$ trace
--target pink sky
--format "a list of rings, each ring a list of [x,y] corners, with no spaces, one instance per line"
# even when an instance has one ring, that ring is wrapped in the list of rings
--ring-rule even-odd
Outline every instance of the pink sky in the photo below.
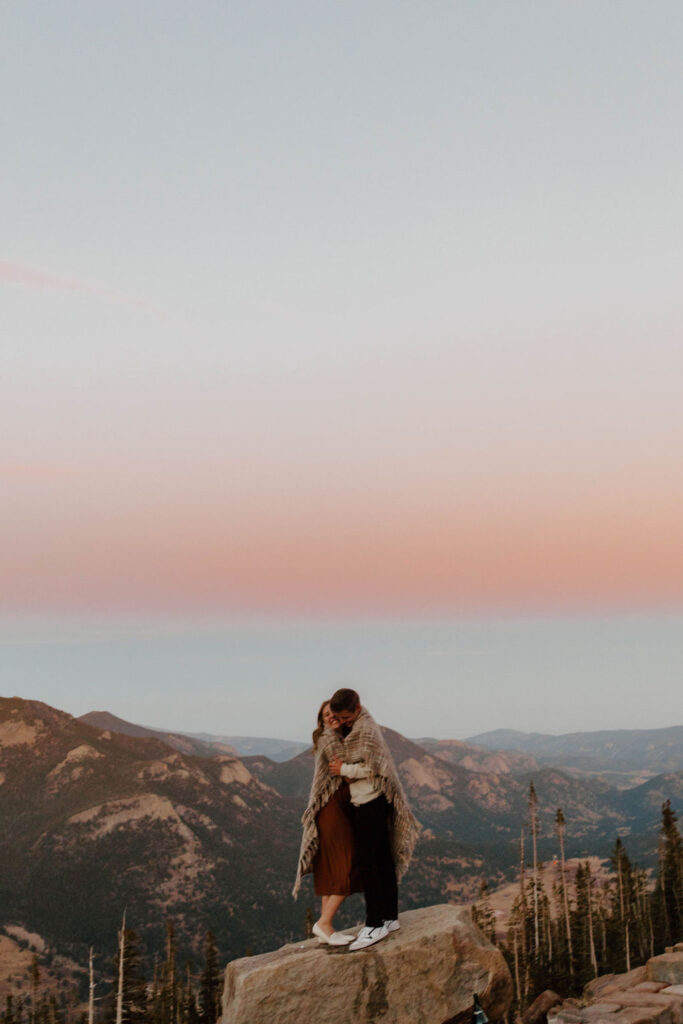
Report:
[[[167,471],[146,475],[120,467],[8,466],[0,474],[14,499],[9,514],[5,510],[3,588],[5,608],[163,608],[347,612],[546,607],[667,603],[683,599],[683,537],[680,529],[683,488],[653,477],[653,466],[631,466],[628,473],[612,472],[605,478],[574,474],[518,475],[489,461],[487,479],[429,479],[422,473],[410,479],[357,466],[352,479],[329,472],[323,488],[319,475],[288,489],[280,475],[238,480],[229,464],[195,468],[183,476]]]

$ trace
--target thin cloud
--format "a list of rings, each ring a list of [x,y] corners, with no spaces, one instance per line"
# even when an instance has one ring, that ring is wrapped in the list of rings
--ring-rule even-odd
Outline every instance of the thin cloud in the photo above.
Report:
[[[151,313],[163,320],[166,316],[165,312],[149,302],[127,296],[71,278],[29,267],[6,260],[0,260],[0,281],[10,284],[36,288],[43,290],[55,290],[77,292],[91,295],[117,304],[135,308]]]

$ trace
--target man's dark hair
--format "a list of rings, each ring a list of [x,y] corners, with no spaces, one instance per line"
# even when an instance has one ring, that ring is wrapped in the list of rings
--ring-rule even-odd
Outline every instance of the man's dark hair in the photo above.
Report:
[[[337,690],[330,699],[330,709],[335,712],[351,711],[361,702],[358,694],[354,689],[343,688]]]

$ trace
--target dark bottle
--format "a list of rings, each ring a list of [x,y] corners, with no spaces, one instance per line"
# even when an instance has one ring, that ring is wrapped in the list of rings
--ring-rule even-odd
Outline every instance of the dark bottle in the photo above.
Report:
[[[481,1005],[477,994],[475,993],[473,997],[473,1007],[472,1024],[489,1024],[489,1020]]]

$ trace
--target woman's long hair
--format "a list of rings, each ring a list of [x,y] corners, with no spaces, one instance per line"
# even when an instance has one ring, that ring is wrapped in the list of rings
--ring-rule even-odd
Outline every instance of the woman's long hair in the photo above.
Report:
[[[323,701],[318,712],[317,719],[317,726],[312,735],[313,750],[316,750],[318,742],[325,728],[323,717],[323,712],[325,708],[329,703],[329,699],[324,701]]]

